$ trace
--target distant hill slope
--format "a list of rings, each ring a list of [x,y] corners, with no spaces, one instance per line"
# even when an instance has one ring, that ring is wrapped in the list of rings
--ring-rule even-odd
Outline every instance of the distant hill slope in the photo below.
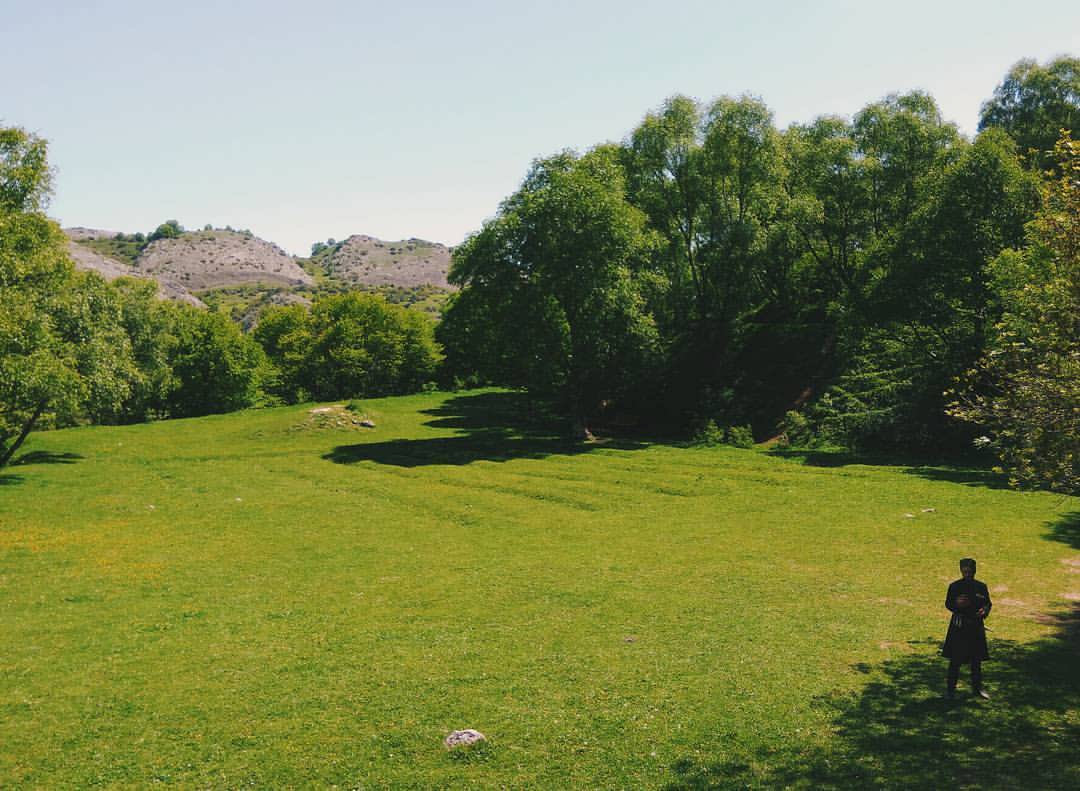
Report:
[[[89,247],[74,241],[68,241],[68,252],[78,269],[93,271],[97,272],[110,281],[123,276],[153,280],[157,282],[159,297],[188,303],[198,307],[205,307],[205,304],[180,283],[171,277],[150,275],[124,262],[102,254]],[[69,239],[73,236],[69,232]]]
[[[312,260],[325,270],[329,277],[348,283],[364,286],[393,286],[412,287],[426,285],[448,288],[447,275],[449,269],[451,252],[447,246],[414,238],[400,241],[386,241],[366,235],[353,235],[313,255]]]
[[[110,230],[77,227],[66,229],[71,254],[81,268],[100,271],[109,279],[125,275],[157,279],[167,297],[192,301],[212,290],[233,289],[298,292],[306,296],[324,290],[335,292],[356,287],[363,290],[434,289],[435,294],[444,294],[449,288],[446,278],[450,263],[450,249],[446,245],[417,239],[389,242],[360,234],[322,248],[308,259],[289,255],[279,247],[246,231],[222,230],[185,231],[177,237],[148,242],[142,237]]]
[[[232,231],[212,230],[187,232],[176,238],[159,239],[150,243],[137,257],[136,265],[139,270],[157,277],[168,277],[180,282],[193,292],[217,287],[256,283],[279,286],[311,286],[315,281],[295,260],[276,245],[248,234]]]

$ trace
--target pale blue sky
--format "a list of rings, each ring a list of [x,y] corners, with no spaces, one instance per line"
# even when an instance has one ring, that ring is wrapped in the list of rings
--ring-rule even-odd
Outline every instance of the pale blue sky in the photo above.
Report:
[[[530,2],[340,2],[336,0],[205,2],[0,0],[0,123],[23,126],[49,139],[58,177],[51,211],[63,224],[145,231],[172,217],[191,228],[208,223],[244,228],[304,255],[313,241],[363,232],[389,239],[414,236],[455,244],[478,226],[519,183],[532,159],[568,147],[581,148],[624,137],[648,110],[676,92],[704,99],[749,91],[767,101],[780,127],[825,113],[848,115],[889,92],[921,88],[935,95],[946,117],[972,134],[980,106],[1016,59],[1080,53],[1080,3],[1063,1],[901,2],[612,2],[605,0]]]

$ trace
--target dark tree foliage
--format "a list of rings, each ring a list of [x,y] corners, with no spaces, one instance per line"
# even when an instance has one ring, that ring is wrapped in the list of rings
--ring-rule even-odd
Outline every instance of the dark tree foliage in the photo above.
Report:
[[[986,263],[1005,248],[1022,242],[1024,225],[1038,204],[1036,179],[1020,167],[1010,138],[994,130],[981,135],[973,145],[965,146],[938,169],[928,170],[918,208],[903,222],[893,224],[890,238],[881,240],[867,259],[874,276],[841,341],[841,376],[816,407],[823,431],[848,445],[942,451],[960,446],[969,435],[945,414],[945,393],[955,378],[972,365],[984,348],[986,330],[998,310],[987,280]]]
[[[119,302],[114,291],[97,275],[76,273],[65,251],[65,238],[56,223],[43,214],[49,198],[50,177],[44,140],[17,128],[0,128],[0,467],[9,463],[32,430],[44,426],[68,424],[87,417],[112,415],[129,393],[133,368],[130,344],[119,323]]]
[[[495,382],[521,388],[561,410],[580,429],[626,416],[689,432],[706,425],[718,436],[750,423],[759,439],[777,435],[786,425],[803,440],[914,451],[953,452],[981,432],[994,444],[1017,480],[1069,490],[1075,479],[1075,447],[1053,438],[1072,431],[1076,332],[1074,228],[1073,160],[1048,156],[1062,129],[1075,128],[1080,108],[1080,60],[1063,56],[1044,65],[1022,60],[983,106],[978,137],[965,140],[926,93],[890,94],[848,118],[822,117],[778,131],[768,108],[756,97],[724,97],[707,104],[677,95],[650,114],[620,143],[538,159],[495,217],[455,250],[450,278],[461,289],[448,300],[436,335],[429,318],[362,293],[335,294],[306,307],[269,308],[250,337],[219,315],[158,302],[151,285],[73,273],[59,229],[44,216],[51,179],[44,141],[19,129],[0,131],[0,464],[35,426],[85,421],[120,422],[225,411],[270,399],[287,402],[415,392],[433,379]],[[172,219],[148,235],[108,240],[108,250],[133,256],[151,241],[185,233]],[[945,394],[968,371],[950,416]],[[311,248],[321,258],[336,246],[332,238]]]
[[[952,410],[954,415],[985,429],[989,435],[981,439],[996,451],[1015,483],[1045,487],[1080,495],[1080,146],[1065,135],[1056,147],[1059,176],[1045,185],[1045,206],[1027,230],[1028,245],[1021,250],[1008,250],[995,259],[989,269],[993,286],[1004,308],[992,330],[986,352],[966,378]]]
[[[267,386],[269,392],[291,403],[310,398],[325,399],[394,395],[416,392],[434,378],[440,355],[434,339],[434,322],[424,314],[391,304],[380,296],[354,292],[321,298],[309,309],[300,305],[270,308],[264,312],[254,334],[272,364]]]
[[[167,353],[173,381],[164,399],[165,410],[171,417],[189,417],[233,411],[254,405],[258,399],[260,382],[265,366],[265,356],[256,342],[243,334],[237,325],[221,314],[201,310],[185,305],[173,305],[171,309],[171,339]]]
[[[616,150],[602,147],[582,157],[567,153],[535,162],[522,187],[501,206],[498,216],[456,250],[450,279],[465,289],[448,307],[440,337],[448,346],[464,348],[463,343],[478,344],[485,350],[471,359],[480,374],[557,398],[581,431],[608,401],[645,384],[653,368],[658,342],[654,318],[646,300],[656,239],[646,229],[645,215],[626,200],[624,178]]]
[[[168,220],[160,225],[147,237],[147,241],[151,242],[161,239],[177,238],[183,234],[185,229],[181,226],[177,220]]]
[[[768,108],[752,97],[722,98],[708,105],[677,95],[646,116],[622,144],[540,160],[492,221],[455,252],[452,278],[463,288],[449,303],[440,330],[450,374],[523,387],[581,418],[605,409],[646,412],[655,423],[684,426],[752,424],[759,438],[781,431],[783,413],[796,409],[801,435],[852,446],[951,453],[963,447],[973,434],[947,414],[945,390],[981,357],[1007,300],[994,286],[993,259],[1024,242],[1024,227],[1039,208],[1038,177],[1020,158],[1029,147],[1044,150],[1076,113],[1075,60],[1063,57],[1042,68],[1026,62],[1016,66],[983,111],[983,131],[974,142],[963,138],[926,93],[891,94],[861,110],[851,119],[825,117],[776,131]],[[604,238],[615,239],[611,205],[625,218],[640,215],[642,245],[605,247]],[[606,163],[602,189],[580,180],[586,161]],[[650,328],[648,340],[629,328]]]
[[[1076,133],[1080,127],[1080,58],[1062,56],[1042,65],[1031,59],[1021,60],[1012,67],[1001,84],[996,87],[992,98],[982,105],[978,130],[1001,128],[1015,140],[1023,154],[1036,169],[1054,165],[1053,148],[1063,129]]]

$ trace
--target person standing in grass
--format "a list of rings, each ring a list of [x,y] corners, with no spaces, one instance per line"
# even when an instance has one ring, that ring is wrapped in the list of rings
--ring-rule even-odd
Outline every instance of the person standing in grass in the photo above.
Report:
[[[989,614],[992,604],[986,584],[975,579],[976,561],[971,558],[963,558],[959,563],[962,577],[949,585],[944,605],[952,614],[942,652],[950,662],[947,677],[946,697],[952,700],[955,696],[960,667],[965,664],[970,664],[972,693],[982,698],[990,698],[982,686],[981,662],[989,658],[984,621]]]

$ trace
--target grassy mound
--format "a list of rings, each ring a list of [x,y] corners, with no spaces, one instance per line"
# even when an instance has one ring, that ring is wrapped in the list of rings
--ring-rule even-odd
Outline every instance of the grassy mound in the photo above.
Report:
[[[493,391],[364,401],[363,411],[376,427],[312,419],[311,405],[129,427],[76,429],[36,435],[19,463],[0,476],[0,787],[136,786],[642,788],[821,787],[1077,787],[1080,783],[1080,663],[1073,627],[1080,590],[1080,504],[1074,499],[1006,491],[980,472],[905,465],[866,466],[838,456],[783,457],[733,448],[681,448],[643,442],[573,443],[528,420],[518,395]],[[960,556],[975,555],[996,600],[986,675],[993,702],[947,704],[939,699],[945,668],[935,651],[947,625],[941,600]],[[489,741],[466,756],[446,752],[441,739],[460,728],[478,728]]]

